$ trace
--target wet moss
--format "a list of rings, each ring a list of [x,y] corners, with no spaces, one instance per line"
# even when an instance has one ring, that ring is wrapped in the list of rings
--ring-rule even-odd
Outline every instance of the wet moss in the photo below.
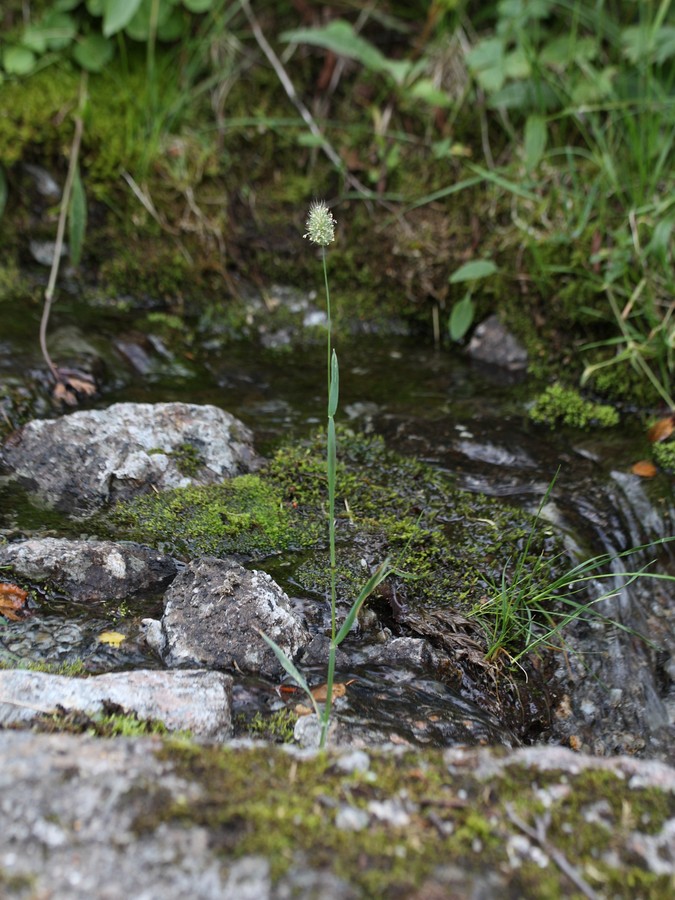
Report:
[[[245,714],[241,714],[235,721],[235,731],[257,739],[269,741],[273,743],[289,744],[294,741],[294,728],[298,717],[291,709],[282,709],[268,715],[258,712],[251,718]]]
[[[669,472],[675,472],[675,441],[671,441],[653,444],[652,451],[654,459],[661,468]]]
[[[618,424],[619,420],[618,412],[612,406],[595,403],[585,399],[575,390],[569,389],[557,383],[550,386],[536,399],[534,404],[529,411],[529,415],[532,421],[548,425],[552,428],[561,424],[565,426],[584,429],[591,427],[612,427]]]
[[[389,452],[380,438],[356,434],[343,428],[339,436],[337,522],[340,591],[349,597],[359,590],[370,569],[389,555],[404,576],[400,586],[418,606],[448,606],[469,608],[489,581],[500,575],[505,560],[521,549],[534,522],[530,516],[495,500],[456,490],[451,477],[418,461]],[[258,474],[241,476],[215,486],[179,489],[117,505],[107,526],[131,539],[157,545],[183,557],[237,554],[254,559],[290,552],[294,578],[306,591],[324,594],[328,575],[325,507],[326,487],[324,435],[319,433],[313,440],[283,446]],[[543,535],[532,544],[532,554],[540,553],[551,539]]]

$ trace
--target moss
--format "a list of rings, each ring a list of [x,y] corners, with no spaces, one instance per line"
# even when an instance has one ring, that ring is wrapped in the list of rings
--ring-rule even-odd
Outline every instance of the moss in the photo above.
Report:
[[[576,391],[564,388],[561,384],[557,383],[548,387],[537,399],[529,411],[529,415],[533,422],[546,424],[553,428],[559,424],[570,427],[581,428],[587,428],[592,426],[603,427],[612,427],[618,424],[619,420],[618,412],[611,406],[594,403],[585,399]]]
[[[675,472],[675,441],[655,443],[652,448],[652,452],[654,459],[659,466],[666,471]]]
[[[299,758],[265,745],[244,749],[186,746],[170,741],[158,755],[173,765],[178,775],[202,787],[176,799],[160,788],[134,825],[140,835],[170,821],[208,828],[211,845],[228,861],[254,853],[268,859],[273,883],[298,864],[320,871],[330,871],[347,882],[359,896],[412,896],[421,885],[443,878],[443,871],[454,873],[444,890],[461,897],[493,876],[506,896],[568,897],[572,888],[565,872],[552,861],[542,870],[531,855],[538,842],[524,835],[517,821],[535,830],[542,822],[544,839],[563,856],[595,890],[617,897],[667,897],[673,885],[669,876],[654,874],[640,856],[628,852],[632,833],[659,834],[666,821],[675,816],[675,796],[651,787],[630,787],[627,781],[605,770],[583,769],[576,774],[514,766],[494,770],[486,780],[475,774],[474,767],[464,764],[448,768],[440,751],[420,751],[397,754],[370,753],[368,771],[344,772],[329,753]],[[369,824],[357,833],[337,827],[336,818],[344,807],[359,809]],[[373,811],[384,801],[401,816],[397,819]]]
[[[355,434],[341,428],[339,436],[337,523],[340,587],[348,597],[360,589],[369,566],[388,556],[410,577],[400,588],[417,606],[448,606],[470,608],[489,578],[500,576],[503,562],[523,546],[533,521],[529,516],[498,501],[456,490],[451,477],[415,460],[404,458],[387,450],[382,439]],[[259,473],[237,477],[216,486],[179,489],[119,504],[111,515],[112,527],[133,539],[160,545],[181,556],[242,554],[254,558],[301,550],[293,560],[293,576],[307,591],[324,594],[327,578],[325,500],[326,488],[324,436],[320,433],[313,441],[283,446]],[[544,549],[535,540],[534,553]]]
[[[104,700],[103,712],[92,715],[82,711],[59,708],[53,713],[40,715],[31,724],[32,729],[40,732],[51,733],[85,734],[101,737],[135,737],[149,735],[166,735],[168,730],[164,723],[158,720],[140,718],[136,713],[127,711],[117,704]]]
[[[83,660],[78,660],[56,664],[19,659],[15,661],[10,660],[4,661],[0,661],[0,669],[23,669],[68,677],[84,677],[90,674],[86,669]]]
[[[291,709],[282,709],[268,715],[264,715],[258,711],[251,719],[244,714],[238,717],[236,724],[236,731],[251,737],[277,743],[287,744],[294,742],[294,728],[298,717]]]

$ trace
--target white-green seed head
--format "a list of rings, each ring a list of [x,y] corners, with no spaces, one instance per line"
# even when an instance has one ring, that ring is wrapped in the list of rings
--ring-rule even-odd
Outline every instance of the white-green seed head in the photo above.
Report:
[[[313,243],[323,247],[327,246],[334,240],[336,221],[324,201],[315,201],[311,204],[306,224],[307,231],[304,236]]]

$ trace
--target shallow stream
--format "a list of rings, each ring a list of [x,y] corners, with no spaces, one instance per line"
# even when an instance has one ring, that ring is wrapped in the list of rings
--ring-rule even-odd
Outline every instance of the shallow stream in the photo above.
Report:
[[[672,534],[675,503],[672,480],[663,473],[647,481],[631,474],[631,464],[648,454],[642,421],[627,413],[619,427],[608,431],[553,430],[529,422],[526,411],[535,387],[500,370],[472,363],[457,349],[437,350],[410,337],[361,335],[338,342],[341,376],[340,420],[384,437],[389,447],[449,472],[458,488],[495,497],[534,513],[558,472],[543,517],[559,529],[567,546],[583,559],[604,552],[615,554]],[[603,602],[602,612],[629,630],[598,622],[572,626],[555,674],[569,697],[557,695],[548,726],[510,729],[437,680],[404,665],[370,666],[360,658],[359,640],[348,642],[349,662],[339,679],[356,679],[337,705],[338,720],[358,734],[377,734],[415,743],[517,743],[521,739],[558,739],[602,753],[627,752],[673,758],[673,721],[675,717],[675,607],[671,583],[641,580]],[[312,330],[305,341],[286,342],[285,335],[226,342],[189,320],[180,341],[151,324],[145,310],[119,311],[105,303],[84,305],[75,298],[60,301],[53,318],[52,354],[64,363],[95,371],[102,389],[91,405],[105,407],[117,401],[157,402],[171,400],[216,404],[237,416],[253,429],[258,450],[267,455],[286,438],[305,437],[325,419],[325,345]],[[162,608],[158,597],[133,603],[77,608],[51,596],[27,621],[6,624],[0,635],[0,654],[6,659],[38,659],[55,663],[83,658],[89,670],[97,672],[159,664],[144,643],[139,621]],[[9,420],[30,406],[40,416],[53,416],[37,346],[38,310],[19,314],[0,305],[0,397]],[[19,493],[0,488],[0,535],[12,539],[27,533],[88,535],[86,522],[74,526],[55,515],[33,509]],[[237,711],[246,715],[283,706],[274,686],[250,678],[239,680],[235,693]],[[617,570],[637,568],[656,559],[654,571],[675,573],[675,555],[662,546],[617,563]],[[99,643],[98,636],[105,629],[121,630],[128,638],[119,648]],[[321,616],[305,596],[292,598],[320,628]],[[283,582],[283,560],[271,560],[270,573]],[[633,632],[648,636],[652,645],[638,639]],[[292,581],[283,586],[292,594]]]

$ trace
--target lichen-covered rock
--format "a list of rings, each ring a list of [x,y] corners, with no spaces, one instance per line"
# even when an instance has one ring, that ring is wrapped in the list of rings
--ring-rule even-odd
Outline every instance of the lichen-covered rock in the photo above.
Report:
[[[201,737],[223,740],[232,735],[232,678],[224,673],[197,671],[182,671],[170,672],[147,670],[113,673],[86,678],[71,678],[33,670],[0,670],[0,725],[6,726],[34,720],[39,715],[60,709],[68,712],[73,710],[93,715],[104,710],[106,704],[120,705],[126,713],[135,713],[139,718],[160,721],[170,730],[188,730]]]
[[[251,470],[257,463],[250,430],[230,414],[213,406],[178,403],[141,404],[120,402],[104,410],[81,411],[53,420],[33,420],[7,440],[0,457],[0,466],[10,478],[35,493],[42,503],[76,516],[89,515],[106,504],[152,490],[163,490],[195,484],[211,484]]]
[[[36,538],[0,546],[0,565],[9,567],[15,576],[37,582],[47,581],[75,601],[120,600],[142,592],[161,593],[176,576],[176,564],[174,560],[156,550],[131,542],[90,541],[47,538]]]
[[[165,610],[161,621],[148,620],[147,639],[168,666],[203,666],[212,668],[235,669],[247,673],[277,676],[282,670],[274,653],[261,636],[261,631],[278,644],[291,659],[310,641],[310,634],[291,609],[289,598],[268,574],[255,570],[249,571],[234,561],[205,557],[189,564],[176,578],[165,595]]]

